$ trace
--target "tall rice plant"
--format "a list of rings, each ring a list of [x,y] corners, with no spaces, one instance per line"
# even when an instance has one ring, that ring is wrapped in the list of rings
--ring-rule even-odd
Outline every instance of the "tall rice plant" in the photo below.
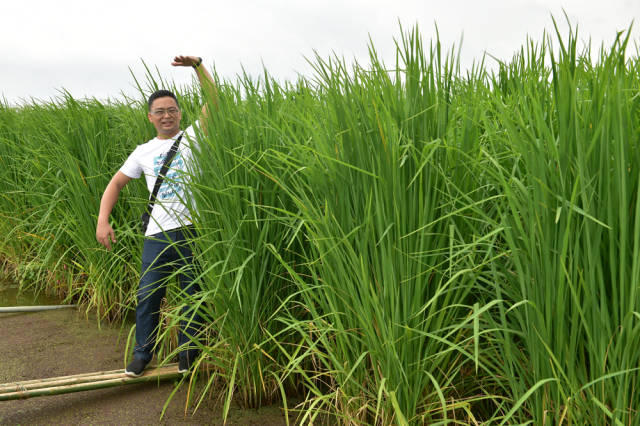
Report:
[[[294,291],[289,279],[282,276],[284,269],[272,249],[295,264],[298,226],[295,219],[278,211],[289,211],[293,207],[271,177],[261,172],[260,165],[269,151],[283,149],[280,135],[270,127],[288,119],[282,111],[288,101],[282,88],[266,74],[263,80],[255,81],[246,76],[238,86],[220,85],[215,103],[210,103],[208,119],[205,124],[206,133],[201,136],[193,188],[196,210],[198,261],[201,266],[201,312],[210,334],[216,336],[215,344],[203,348],[209,359],[220,366],[219,370],[228,385],[227,408],[230,397],[236,393],[247,407],[255,407],[280,397],[278,376],[281,362],[276,345],[269,342],[269,336],[281,330],[277,316]],[[280,335],[280,344],[287,341],[286,335]]]
[[[498,166],[497,179],[507,200],[499,208],[500,220],[505,229],[504,237],[511,254],[501,276],[508,278],[504,284],[495,287],[512,301],[514,308],[505,318],[504,327],[515,331],[517,337],[504,337],[505,365],[514,402],[511,414],[519,412],[521,419],[533,418],[535,423],[633,424],[637,422],[639,361],[637,348],[640,336],[638,285],[639,262],[638,159],[638,62],[624,57],[630,34],[618,38],[609,50],[602,50],[595,64],[591,63],[590,50],[577,51],[577,34],[572,31],[565,41],[558,35],[560,50],[555,54],[549,38],[544,49],[523,51],[510,65],[505,65],[493,84],[501,90],[494,93],[495,116],[486,122],[493,152],[502,152],[506,146],[511,153],[511,160]]]
[[[403,38],[396,67],[390,75],[371,48],[371,69],[356,66],[349,71],[342,61],[316,59],[316,89],[322,100],[288,113],[290,117],[278,128],[283,139],[292,142],[289,151],[270,152],[264,170],[290,198],[296,207],[286,213],[304,229],[304,270],[297,270],[284,259],[280,259],[295,283],[307,318],[282,316],[289,330],[296,331],[298,344],[279,345],[289,360],[287,370],[302,376],[310,393],[306,403],[308,421],[323,412],[335,414],[345,423],[418,423],[450,418],[473,419],[479,389],[493,380],[490,367],[482,361],[480,322],[482,314],[495,302],[481,303],[474,293],[474,284],[487,273],[497,232],[482,208],[493,196],[476,178],[481,172],[478,116],[482,103],[468,106],[454,102],[458,85],[454,56],[441,59],[439,43],[433,46],[427,59],[416,30]],[[279,257],[277,248],[269,247]]]

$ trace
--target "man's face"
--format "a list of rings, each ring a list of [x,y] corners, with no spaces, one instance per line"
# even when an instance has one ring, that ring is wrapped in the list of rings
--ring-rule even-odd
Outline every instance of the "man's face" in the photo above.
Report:
[[[167,96],[155,99],[152,103],[148,116],[149,121],[153,124],[157,131],[159,138],[164,139],[172,137],[179,131],[180,127],[181,113],[176,102],[172,97]]]

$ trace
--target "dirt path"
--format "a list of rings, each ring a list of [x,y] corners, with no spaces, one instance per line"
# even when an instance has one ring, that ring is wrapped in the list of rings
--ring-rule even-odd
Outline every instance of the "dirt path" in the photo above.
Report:
[[[0,383],[51,377],[123,368],[123,357],[127,331],[103,325],[99,330],[94,320],[88,320],[73,309],[35,313],[0,314]],[[222,424],[221,408],[212,401],[204,402],[195,414],[185,414],[186,386],[181,388],[171,402],[164,417],[160,420],[162,408],[174,387],[174,381],[159,383],[147,383],[69,394],[10,401],[0,401],[0,424],[30,424],[35,425],[66,424],[87,425]],[[236,425],[284,425],[285,421],[281,408],[273,406],[255,410],[242,410],[234,408],[229,416],[227,424]]]

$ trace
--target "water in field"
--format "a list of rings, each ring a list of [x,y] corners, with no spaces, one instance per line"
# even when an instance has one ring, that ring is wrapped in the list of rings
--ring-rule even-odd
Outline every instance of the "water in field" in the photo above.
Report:
[[[17,284],[4,279],[0,280],[0,307],[17,306],[53,305],[60,304],[62,303],[55,298],[41,294],[43,293],[37,294],[29,290],[20,291]]]

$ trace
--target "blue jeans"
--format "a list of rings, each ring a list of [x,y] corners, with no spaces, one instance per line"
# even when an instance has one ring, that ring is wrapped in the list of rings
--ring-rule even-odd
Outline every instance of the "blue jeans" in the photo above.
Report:
[[[142,255],[142,265],[141,276],[137,293],[136,322],[136,343],[133,356],[148,362],[153,358],[159,321],[159,312],[161,301],[165,294],[166,279],[174,272],[180,270],[177,276],[182,294],[191,296],[199,290],[198,285],[194,282],[195,274],[192,250],[187,239],[194,230],[190,227],[185,227],[172,230],[150,236],[145,238]],[[186,306],[181,311],[187,320],[181,321],[178,342],[181,346],[187,343],[197,335],[201,320],[199,316],[195,315],[190,307]],[[196,349],[184,350],[180,353],[181,358],[187,356],[191,358],[198,353]]]

